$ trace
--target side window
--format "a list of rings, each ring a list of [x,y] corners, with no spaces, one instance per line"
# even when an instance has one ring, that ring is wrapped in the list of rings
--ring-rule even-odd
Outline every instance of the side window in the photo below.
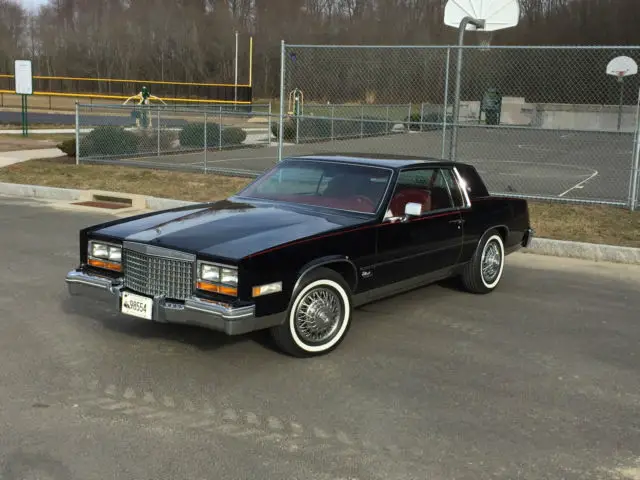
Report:
[[[426,189],[430,184],[436,169],[430,168],[432,169],[406,170],[399,173],[398,180],[398,189],[403,188],[405,189],[410,188]]]
[[[458,183],[452,169],[442,169],[441,171],[444,179],[446,183],[446,187],[450,194],[453,201],[453,205],[457,208],[463,207],[464,205],[463,193],[461,191]]]
[[[446,179],[443,175],[443,171],[438,168],[425,168],[421,169],[407,170],[400,172],[395,191],[390,203],[390,209],[393,216],[400,216],[404,215],[405,207],[408,202],[421,204],[423,213],[452,208],[452,204]]]

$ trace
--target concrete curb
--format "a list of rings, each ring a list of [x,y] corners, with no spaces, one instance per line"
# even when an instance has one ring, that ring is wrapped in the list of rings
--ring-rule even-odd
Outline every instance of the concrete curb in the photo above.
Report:
[[[152,210],[161,210],[192,205],[198,203],[188,201],[122,193],[58,188],[42,186],[5,183],[0,182],[0,195],[59,201],[82,201],[91,200],[94,194],[108,195],[130,199],[137,207]],[[534,237],[530,247],[521,251],[525,253],[599,261],[628,264],[640,264],[640,248],[623,247],[619,246],[547,239]]]
[[[115,197],[131,200],[133,208],[156,210],[160,210],[197,204],[193,202],[148,196],[115,192],[108,192],[96,190],[91,190],[69,189],[53,187],[6,183],[0,182],[0,195],[58,201],[85,201],[92,200],[94,195],[99,195]]]
[[[532,253],[551,256],[562,257],[627,264],[640,264],[640,248],[625,247],[610,245],[547,239],[543,238],[533,238],[530,248],[521,250],[525,253]]]
[[[32,185],[5,183],[0,183],[0,194],[9,196],[13,196],[29,198],[35,198],[48,200],[69,201],[80,201],[84,199],[84,193],[82,190],[70,189]]]

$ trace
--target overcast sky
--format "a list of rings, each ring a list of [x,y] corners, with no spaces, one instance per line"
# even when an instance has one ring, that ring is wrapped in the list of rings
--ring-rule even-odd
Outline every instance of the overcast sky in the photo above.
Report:
[[[29,9],[35,10],[38,6],[46,4],[49,0],[18,0],[18,3]]]

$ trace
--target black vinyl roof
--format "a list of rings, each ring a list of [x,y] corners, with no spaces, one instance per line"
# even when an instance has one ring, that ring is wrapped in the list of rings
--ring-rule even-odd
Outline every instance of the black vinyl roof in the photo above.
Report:
[[[447,160],[430,157],[424,157],[407,155],[391,154],[351,153],[319,153],[310,155],[292,156],[287,157],[283,160],[303,160],[326,161],[343,161],[346,163],[354,163],[366,165],[381,166],[397,169],[413,166],[423,165],[444,166],[450,166],[463,163],[464,162],[452,162]]]

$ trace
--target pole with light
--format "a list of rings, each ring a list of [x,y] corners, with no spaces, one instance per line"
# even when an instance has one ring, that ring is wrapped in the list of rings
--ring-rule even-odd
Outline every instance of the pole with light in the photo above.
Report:
[[[456,161],[460,102],[461,78],[463,59],[462,59],[464,40],[464,34],[466,30],[476,30],[493,31],[516,26],[519,20],[520,12],[518,0],[448,0],[444,14],[444,24],[458,29],[458,50],[454,97],[452,133],[450,140],[450,148],[449,157],[451,161]]]

